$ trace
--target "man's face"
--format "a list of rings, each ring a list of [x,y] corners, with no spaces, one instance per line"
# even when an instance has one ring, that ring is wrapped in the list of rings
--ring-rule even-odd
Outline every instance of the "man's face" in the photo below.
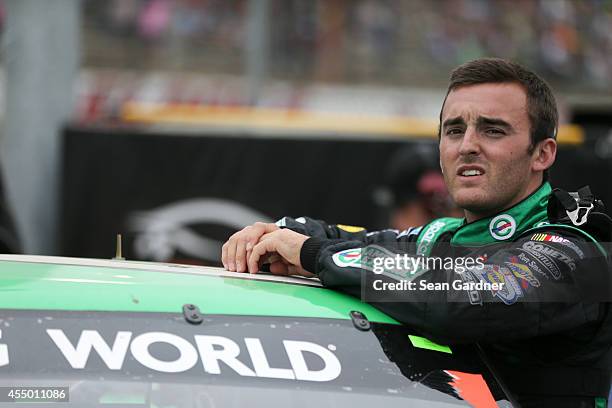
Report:
[[[441,119],[440,160],[446,184],[453,199],[457,205],[478,218],[489,215],[514,205],[531,193],[531,189],[539,184],[539,175],[531,171],[533,155],[528,152],[530,144],[530,124],[527,111],[526,93],[520,85],[512,83],[472,85],[460,87],[450,92],[444,105]]]

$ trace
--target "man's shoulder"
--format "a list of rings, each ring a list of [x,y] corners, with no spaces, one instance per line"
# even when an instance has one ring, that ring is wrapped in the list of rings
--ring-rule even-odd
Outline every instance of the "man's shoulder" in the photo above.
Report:
[[[540,240],[544,242],[563,242],[570,241],[580,245],[586,245],[595,248],[606,255],[608,251],[603,247],[601,238],[594,234],[589,230],[581,227],[562,223],[544,223],[537,224],[532,228],[525,231],[516,240],[528,238],[532,240]]]
[[[601,255],[607,256],[607,251],[597,240],[586,232],[578,228],[562,224],[547,224],[526,231],[514,240],[515,244],[524,249],[529,249],[536,252],[556,250],[579,259],[598,257]]]
[[[541,224],[527,230],[517,237],[518,239],[528,237],[531,239],[538,239],[551,242],[567,240],[587,242],[593,242],[598,240],[589,234],[589,233],[577,227],[564,224],[553,224],[547,223],[545,224]]]

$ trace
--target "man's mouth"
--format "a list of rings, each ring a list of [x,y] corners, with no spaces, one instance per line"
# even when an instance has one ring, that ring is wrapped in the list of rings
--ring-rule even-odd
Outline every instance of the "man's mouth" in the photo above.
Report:
[[[461,176],[463,178],[471,178],[481,176],[485,174],[485,172],[483,168],[479,166],[471,165],[463,165],[465,166],[460,166],[457,171],[457,175]]]

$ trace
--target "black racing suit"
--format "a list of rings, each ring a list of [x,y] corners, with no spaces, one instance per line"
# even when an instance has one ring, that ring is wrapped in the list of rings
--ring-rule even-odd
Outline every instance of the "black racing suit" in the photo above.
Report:
[[[529,197],[513,207],[491,217],[466,224],[464,220],[446,218],[435,220],[423,227],[403,231],[387,230],[369,233],[354,227],[331,225],[305,217],[294,219],[285,217],[277,224],[311,237],[304,243],[301,253],[302,266],[319,277],[323,285],[361,298],[377,307],[392,317],[431,338],[446,343],[476,343],[515,401],[524,407],[603,406],[609,393],[612,337],[612,310],[610,306],[610,269],[606,250],[585,232],[577,228],[549,223],[546,212],[550,186],[546,183]],[[443,259],[477,259],[481,264],[461,268],[458,262],[430,267],[399,269],[397,265],[375,269],[375,258],[392,258],[398,255],[408,254]],[[374,290],[375,285],[397,282],[405,278],[413,282],[417,290]],[[460,283],[504,283],[503,289],[465,289]],[[435,284],[426,288],[425,283]]]

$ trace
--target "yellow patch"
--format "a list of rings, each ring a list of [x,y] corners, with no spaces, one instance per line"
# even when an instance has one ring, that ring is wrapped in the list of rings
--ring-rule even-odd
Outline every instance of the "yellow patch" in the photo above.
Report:
[[[339,225],[335,225],[340,229],[350,233],[356,233],[365,230],[363,227],[353,226],[348,225],[344,225],[338,224]]]

